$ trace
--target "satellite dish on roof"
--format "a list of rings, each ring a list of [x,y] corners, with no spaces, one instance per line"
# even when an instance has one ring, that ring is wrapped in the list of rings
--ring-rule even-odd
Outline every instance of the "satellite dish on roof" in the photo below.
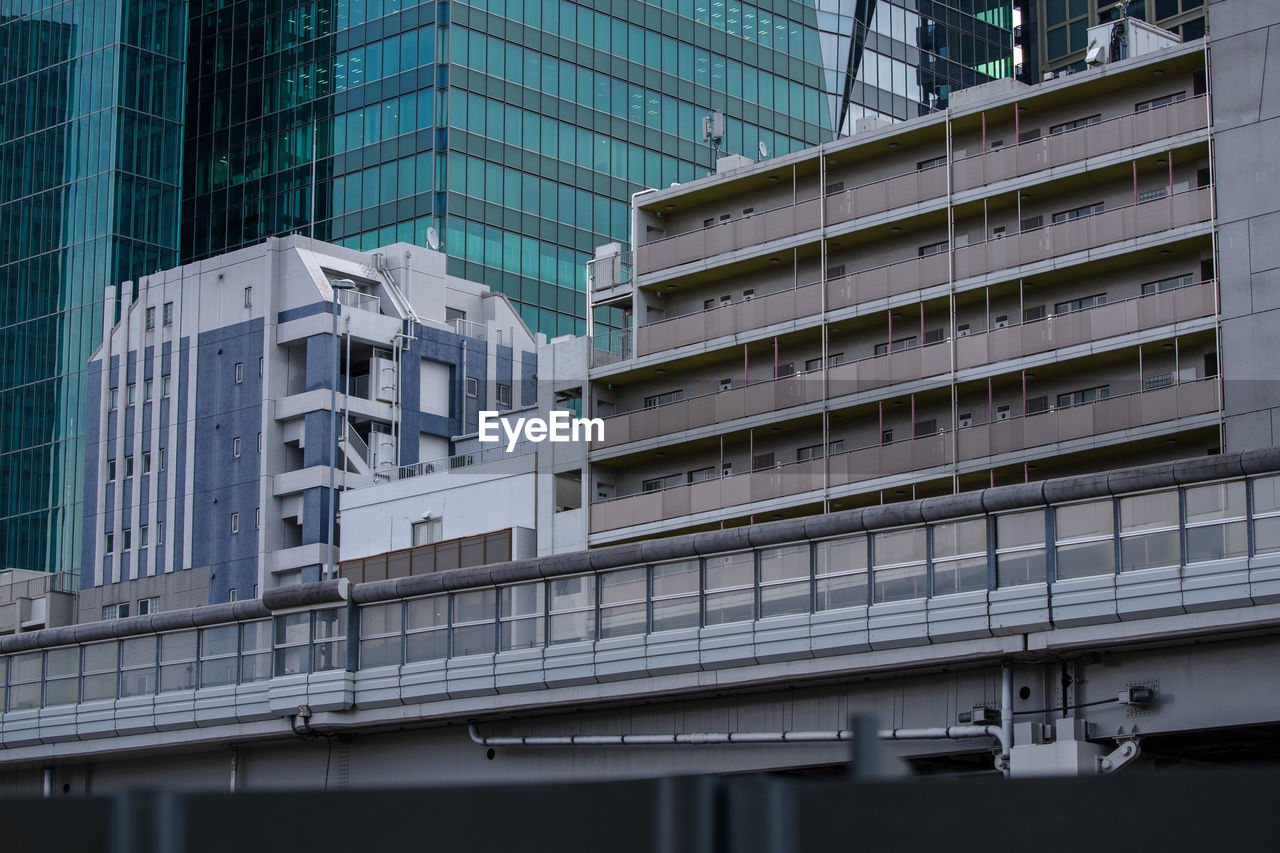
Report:
[[[426,233],[428,245],[432,250],[438,251],[440,247],[440,243],[438,233],[434,226],[429,226]]]
[[[758,150],[759,156],[761,160],[767,159],[768,155],[768,151],[766,143],[762,140],[758,144]]]

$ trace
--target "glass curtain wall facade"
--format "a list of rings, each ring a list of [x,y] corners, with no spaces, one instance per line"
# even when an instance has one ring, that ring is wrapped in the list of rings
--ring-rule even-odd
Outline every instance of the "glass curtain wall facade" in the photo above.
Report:
[[[177,260],[177,212],[186,35],[186,2],[110,0],[0,0],[0,568],[69,569],[79,568],[86,362],[102,336],[105,287],[172,264]]]
[[[1039,53],[1041,58],[1040,73],[1069,69],[1083,69],[1087,42],[1087,27],[1117,20],[1121,15],[1120,4],[1114,0],[1024,0],[1036,8],[1030,12],[1038,23]],[[1207,0],[1130,0],[1127,4],[1127,15],[1153,24],[1181,36],[1184,42],[1204,37],[1206,30]]]
[[[364,250],[399,239],[425,246],[432,227],[450,256],[449,271],[508,294],[532,328],[554,335],[585,331],[584,265],[596,245],[628,239],[627,205],[633,192],[707,174],[714,156],[702,138],[702,116],[718,109],[727,117],[720,153],[777,156],[847,133],[863,114],[901,120],[945,105],[950,90],[1012,74],[1011,0],[900,0],[819,0],[815,2],[712,0],[453,0],[331,0],[298,4],[282,0],[192,0],[189,107],[184,167],[182,252],[184,260],[200,259],[277,234],[299,232]]]

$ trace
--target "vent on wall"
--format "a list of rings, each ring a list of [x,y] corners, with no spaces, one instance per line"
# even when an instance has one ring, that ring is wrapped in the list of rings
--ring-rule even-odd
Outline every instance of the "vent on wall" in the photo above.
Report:
[[[1002,421],[1010,419],[1010,406],[1006,404],[997,407],[996,412],[996,420]]]
[[[1007,313],[995,316],[993,324],[993,328],[998,329],[1006,328],[1009,324]]]
[[[958,427],[962,429],[971,427],[973,422],[971,412],[963,412],[959,414],[958,421]]]

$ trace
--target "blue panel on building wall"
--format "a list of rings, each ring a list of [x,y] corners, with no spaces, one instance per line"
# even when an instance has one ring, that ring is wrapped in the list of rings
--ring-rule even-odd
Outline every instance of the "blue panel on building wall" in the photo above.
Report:
[[[537,369],[537,353],[525,351],[521,353],[521,371],[520,398],[522,406],[530,406],[537,403],[537,385],[536,381]]]
[[[280,324],[318,314],[330,314],[335,313],[335,304],[326,300],[278,312],[277,317],[277,323]]]
[[[184,337],[180,344],[177,384],[177,445],[170,464],[175,465],[175,500],[179,502],[175,516],[172,539],[174,554],[173,565],[175,569],[191,569],[185,550],[186,512],[185,508],[187,437],[188,430],[190,353],[190,338]]]
[[[143,369],[143,376],[144,380],[149,379],[153,379],[154,373],[154,346],[149,345],[145,347]]]
[[[330,389],[333,384],[338,371],[337,358],[337,338],[329,334],[318,334],[306,338],[306,377],[305,390]]]
[[[84,442],[84,505],[81,535],[81,585],[89,588],[95,584],[96,549],[103,526],[103,521],[98,504],[98,485],[100,457],[102,446],[99,440],[101,421],[101,385],[103,362],[99,359],[89,363],[86,373],[86,398]]]
[[[328,534],[330,495],[328,488],[320,487],[303,490],[303,522],[302,545],[322,544],[328,542]]]

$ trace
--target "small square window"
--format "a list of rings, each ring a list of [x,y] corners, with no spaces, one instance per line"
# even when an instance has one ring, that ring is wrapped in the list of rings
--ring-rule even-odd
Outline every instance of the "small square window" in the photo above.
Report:
[[[131,477],[134,473],[134,456],[125,456],[125,469],[124,473],[125,477]]]
[[[166,448],[161,447],[159,451],[159,470],[166,470]]]
[[[157,546],[163,544],[163,522],[158,521],[155,525],[155,537],[154,541]]]
[[[147,525],[142,525],[139,530],[139,547],[142,548],[148,547],[149,539],[149,529]]]
[[[173,321],[173,307],[174,303],[171,301],[169,302],[165,302],[163,306],[163,324],[166,326],[171,325]]]
[[[234,370],[234,381],[238,384],[243,381],[243,362],[236,362]]]
[[[127,387],[127,405],[133,406],[136,401],[136,383],[130,383]]]
[[[466,382],[466,396],[470,398],[478,398],[478,394],[479,388],[478,383],[478,379],[471,377],[467,377]]]
[[[151,472],[151,452],[144,452],[142,455],[143,459],[142,468],[142,473],[146,474]]]
[[[125,529],[123,532],[123,537],[122,546],[123,550],[130,550],[132,547],[132,533],[131,529]]]
[[[232,587],[228,591],[228,602],[236,602],[238,599],[238,593],[237,588]]]
[[[259,356],[258,363],[258,377],[261,378],[263,377],[264,367],[264,358]]]
[[[511,390],[509,385],[501,384],[496,385],[496,392],[497,404],[502,405],[509,406],[511,401]]]
[[[257,436],[257,452],[262,453],[262,433],[258,431]]]
[[[114,533],[109,531],[105,533],[104,540],[104,553],[111,553],[114,549]]]
[[[149,379],[144,381],[144,393],[143,397],[144,401],[148,401],[152,399],[154,388],[154,381]]]
[[[252,306],[252,298],[253,290],[252,286],[244,287],[244,307],[248,308]]]
[[[232,458],[239,458],[241,454],[241,440],[238,436],[232,439]]]
[[[109,410],[116,410],[118,407],[118,389],[113,388],[109,390]]]
[[[114,481],[116,478],[116,459],[111,459],[107,461],[107,475],[106,477],[107,481]]]
[[[149,331],[155,329],[155,315],[156,311],[154,307],[148,307],[145,312],[145,329]]]
[[[257,508],[255,511],[255,529],[260,529],[261,525],[261,509]]]
[[[166,397],[170,396],[170,374],[163,374],[161,380],[161,397]]]
[[[230,532],[236,535],[239,531],[239,513],[233,512],[230,516]]]

